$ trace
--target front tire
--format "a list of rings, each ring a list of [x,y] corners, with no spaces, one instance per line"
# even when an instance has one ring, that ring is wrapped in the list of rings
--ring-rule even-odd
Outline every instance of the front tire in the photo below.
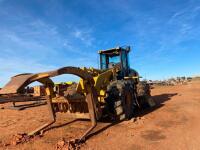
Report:
[[[119,81],[115,81],[111,83],[108,87],[107,93],[108,95],[106,99],[106,101],[108,105],[108,110],[112,116],[112,118],[116,121],[121,121],[127,119],[131,119],[131,118],[133,115],[134,110],[133,95],[133,87],[127,81],[121,80]]]

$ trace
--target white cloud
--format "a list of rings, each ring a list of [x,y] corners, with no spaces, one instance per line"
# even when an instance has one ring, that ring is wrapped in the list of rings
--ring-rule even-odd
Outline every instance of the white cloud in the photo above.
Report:
[[[92,33],[91,29],[86,29],[88,30],[82,29],[75,29],[75,31],[73,33],[74,37],[81,40],[85,45],[90,46],[93,44],[94,38],[91,33]]]
[[[44,43],[41,43],[41,42],[30,38],[24,37],[21,35],[15,32],[11,32],[7,31],[1,32],[0,30],[0,39],[1,37],[0,44],[1,42],[0,49],[2,58],[4,56],[10,55],[11,57],[13,56],[21,58],[27,58],[35,60],[42,60],[46,58],[46,56],[50,55],[54,55],[58,52],[55,49],[50,47],[51,46]]]
[[[192,31],[193,26],[192,28],[192,25],[188,24],[182,24],[182,27],[180,28],[180,32],[182,35],[187,34],[191,29]]]
[[[194,12],[199,11],[200,10],[200,6],[198,6],[194,8]]]

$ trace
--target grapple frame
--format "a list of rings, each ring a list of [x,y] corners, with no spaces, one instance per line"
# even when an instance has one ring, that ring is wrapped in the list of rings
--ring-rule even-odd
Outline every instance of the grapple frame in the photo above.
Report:
[[[98,100],[96,91],[94,87],[94,82],[93,78],[90,73],[81,69],[77,67],[65,67],[52,71],[34,74],[30,74],[30,73],[26,74],[22,74],[12,77],[11,81],[2,89],[0,90],[0,94],[7,94],[12,96],[12,94],[16,94],[20,93],[21,90],[28,85],[36,81],[40,82],[41,83],[45,86],[47,103],[49,109],[50,121],[46,123],[32,132],[31,132],[27,134],[31,136],[38,133],[38,132],[42,131],[52,124],[56,121],[56,113],[53,108],[53,105],[52,100],[55,95],[54,91],[53,90],[54,84],[52,80],[49,78],[65,74],[72,74],[82,78],[86,95],[86,99],[89,112],[84,114],[80,116],[76,115],[74,115],[74,117],[79,118],[87,118],[91,120],[91,126],[79,139],[79,141],[85,140],[86,136],[94,129],[97,124],[97,120],[100,118],[101,114],[100,107],[98,107]]]

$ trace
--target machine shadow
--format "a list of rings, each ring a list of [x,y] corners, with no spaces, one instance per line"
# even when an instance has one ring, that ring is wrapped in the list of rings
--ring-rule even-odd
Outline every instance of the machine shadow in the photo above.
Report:
[[[86,139],[87,140],[92,137],[99,134],[100,133],[111,127],[116,125],[120,123],[121,122],[122,122],[121,120],[120,122],[116,122],[110,123],[109,124],[104,126],[105,127],[100,127],[102,128],[95,130],[97,131],[94,131],[87,136]],[[104,121],[104,123],[105,123],[105,122]],[[98,124],[97,125],[98,127]]]
[[[51,126],[48,128],[44,130],[44,132],[49,131],[55,129],[60,128],[75,122],[78,121],[82,120],[80,119],[74,119],[74,120],[67,122],[63,124],[55,125]]]
[[[12,104],[12,106],[9,106],[5,108],[7,109],[16,110],[20,111],[30,108],[42,106],[47,104],[47,102],[43,101],[45,102],[35,102],[27,104],[19,104],[21,105]]]
[[[164,94],[158,95],[152,96],[152,97],[157,104],[162,104],[166,101],[171,100],[172,97],[177,95],[179,93],[166,93]]]
[[[157,110],[158,109],[159,109],[165,105],[164,103],[167,101],[171,100],[173,96],[175,96],[178,94],[176,93],[164,93],[164,94],[152,96],[153,101],[154,100],[156,104],[155,106],[151,108],[147,108],[140,111],[138,111],[135,113],[135,117],[140,117],[145,116],[145,115]]]

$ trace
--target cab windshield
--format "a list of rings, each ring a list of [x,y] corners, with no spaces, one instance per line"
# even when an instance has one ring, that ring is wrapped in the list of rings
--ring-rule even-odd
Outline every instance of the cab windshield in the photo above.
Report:
[[[111,68],[116,64],[120,63],[120,56],[118,55],[110,55],[110,56],[105,54],[101,54],[101,61],[99,62],[101,62],[100,66],[101,64],[101,69],[106,69]]]

